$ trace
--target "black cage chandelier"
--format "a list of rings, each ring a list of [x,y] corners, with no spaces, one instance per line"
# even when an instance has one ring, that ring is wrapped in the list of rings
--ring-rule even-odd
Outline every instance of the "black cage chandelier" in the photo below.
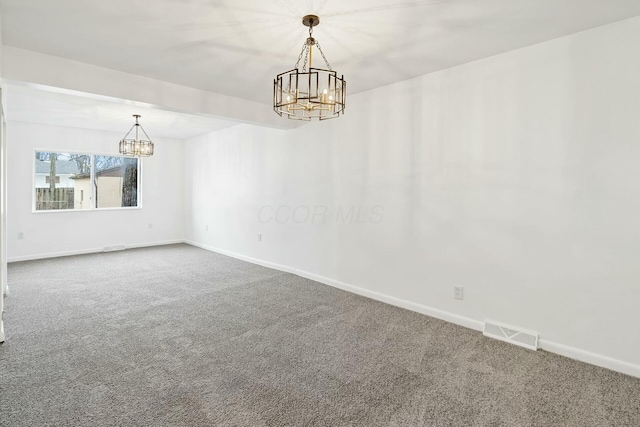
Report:
[[[337,72],[333,71],[322,50],[318,41],[313,38],[313,27],[319,25],[319,18],[314,15],[308,15],[303,18],[302,23],[309,28],[309,35],[302,48],[294,69],[277,75],[274,81],[274,98],[273,103],[275,112],[281,116],[285,115],[290,119],[310,121],[313,117],[322,120],[338,117],[345,112],[346,84],[344,76],[338,77]],[[318,49],[326,65],[326,69],[313,67],[313,46]],[[303,59],[303,65],[300,70],[299,66]]]
[[[134,157],[148,157],[153,155],[154,151],[154,145],[142,127],[138,122],[140,115],[136,114],[132,116],[135,118],[135,124],[130,129],[125,136],[119,143],[119,151],[122,155]],[[127,138],[135,126],[135,139],[127,139]],[[140,128],[147,139],[143,140],[139,138],[139,130]]]

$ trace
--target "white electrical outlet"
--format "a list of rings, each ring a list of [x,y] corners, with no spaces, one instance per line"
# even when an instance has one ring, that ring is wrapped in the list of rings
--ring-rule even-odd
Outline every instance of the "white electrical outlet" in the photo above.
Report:
[[[260,232],[257,236],[258,241],[261,242],[262,240],[262,235]]]
[[[205,225],[205,231],[209,232],[207,231],[209,231],[209,226],[207,225]]]
[[[153,229],[153,224],[151,223],[148,224],[148,229]]]
[[[23,232],[19,232],[17,238],[21,240],[24,239],[24,234]]]
[[[464,288],[461,286],[454,286],[454,299],[459,300],[463,300],[464,298]]]

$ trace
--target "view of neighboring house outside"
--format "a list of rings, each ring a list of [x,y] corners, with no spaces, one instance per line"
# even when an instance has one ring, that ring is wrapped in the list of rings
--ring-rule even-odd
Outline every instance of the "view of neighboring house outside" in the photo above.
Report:
[[[139,159],[135,158],[104,156],[95,156],[96,169],[95,173],[94,190],[97,208],[136,207],[138,204]]]
[[[71,160],[55,160],[53,175],[50,161],[35,159],[35,192],[36,201],[35,210],[41,210],[74,209],[74,201],[75,197],[73,177],[78,173],[78,166],[76,162]]]
[[[83,174],[81,175],[77,175],[71,178],[75,183],[74,198],[74,209],[92,209],[91,193],[90,174]]]
[[[71,178],[74,175],[78,173],[78,167],[76,161],[57,160],[55,166],[55,188],[74,188],[74,183]],[[36,169],[35,174],[35,188],[50,188],[50,162],[48,161],[36,160],[35,165]]]
[[[132,207],[138,206],[138,171],[139,159],[118,156],[60,153],[36,152],[35,161],[35,211],[48,210],[85,210],[97,208],[109,208]]]
[[[118,207],[123,207],[123,167],[117,166],[96,173],[97,185],[96,183],[97,195],[97,208]]]
[[[123,166],[116,166],[96,172],[96,208],[102,208],[123,207]],[[82,209],[90,208],[90,202],[86,196],[91,193],[91,182],[90,175],[79,175],[73,178],[76,183],[75,188],[75,202],[78,207]],[[86,199],[82,200],[84,194]]]

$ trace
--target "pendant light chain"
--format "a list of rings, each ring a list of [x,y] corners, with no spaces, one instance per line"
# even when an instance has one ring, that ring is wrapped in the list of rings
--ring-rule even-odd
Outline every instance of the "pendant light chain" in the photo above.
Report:
[[[304,56],[303,66],[301,71],[306,73],[309,56],[309,50],[311,49],[311,45],[315,45],[319,51],[326,65],[328,70],[333,70],[323,51],[320,45],[319,41],[313,38],[313,28],[312,24],[309,28],[309,38],[305,42],[300,53],[294,68],[299,69],[300,62]]]
[[[306,40],[305,43],[303,45],[302,49],[295,65],[294,68],[297,69],[299,68],[299,64],[308,46],[307,45]],[[306,62],[306,57],[305,59],[305,64]]]
[[[310,46],[307,44],[305,47],[305,53],[303,66],[302,71],[303,73],[306,72],[306,69],[309,57],[309,52]]]
[[[324,60],[327,67],[329,71],[332,71],[332,68],[329,63],[318,41],[316,41],[315,44],[319,51],[321,55]]]

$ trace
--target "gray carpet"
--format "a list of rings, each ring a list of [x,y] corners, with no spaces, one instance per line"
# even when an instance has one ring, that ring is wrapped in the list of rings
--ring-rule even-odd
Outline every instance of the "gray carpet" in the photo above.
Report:
[[[482,337],[480,333],[335,289],[296,276],[264,268],[185,245],[161,247],[10,264],[11,295],[6,301],[5,323],[8,340],[0,346],[0,426],[14,426],[400,426],[640,426],[640,380],[543,352],[533,352]]]

